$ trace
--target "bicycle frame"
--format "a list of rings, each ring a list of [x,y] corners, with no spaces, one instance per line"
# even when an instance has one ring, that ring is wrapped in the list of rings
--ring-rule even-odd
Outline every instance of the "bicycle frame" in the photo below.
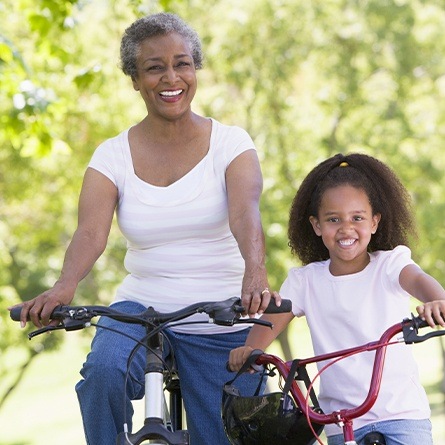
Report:
[[[419,329],[428,326],[420,317],[413,317],[405,319],[401,322],[390,327],[383,333],[379,340],[355,347],[303,359],[298,359],[299,366],[303,367],[307,365],[346,356],[351,354],[375,350],[376,352],[368,394],[362,404],[354,408],[337,410],[331,413],[320,413],[313,410],[307,402],[307,398],[294,378],[290,390],[290,392],[297,405],[306,415],[310,422],[325,424],[338,424],[342,427],[345,445],[356,445],[353,427],[353,420],[361,416],[370,410],[374,404],[378,396],[382,379],[386,349],[393,337],[403,331],[403,337],[396,342],[409,344],[422,342],[430,338],[445,334],[445,330],[434,331],[422,336],[417,335]],[[273,365],[284,379],[288,378],[292,362],[285,362],[275,355],[263,353],[256,360],[257,365]]]

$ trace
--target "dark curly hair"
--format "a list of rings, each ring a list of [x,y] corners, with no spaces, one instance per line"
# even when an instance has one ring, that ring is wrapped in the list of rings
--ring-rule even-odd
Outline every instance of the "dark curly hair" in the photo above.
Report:
[[[381,213],[381,217],[377,231],[371,238],[368,248],[369,252],[380,250],[390,250],[399,245],[408,245],[409,238],[416,236],[415,222],[410,195],[397,176],[387,165],[373,157],[363,154],[354,153],[346,155],[338,154],[322,162],[311,171],[303,181],[293,200],[291,208],[288,231],[289,245],[293,254],[297,256],[304,265],[317,261],[327,260],[330,255],[320,236],[316,235],[309,220],[310,216],[318,217],[318,213],[321,203],[322,197],[326,190],[346,184],[364,190],[369,199],[373,214]]]
[[[140,45],[145,39],[162,35],[166,35],[173,32],[179,34],[188,42],[194,63],[196,69],[201,69],[203,64],[203,56],[201,42],[197,32],[179,17],[171,13],[157,13],[159,14],[148,15],[137,20],[125,30],[121,43],[120,50],[121,68],[124,73],[134,79],[137,75],[136,59],[139,51]]]

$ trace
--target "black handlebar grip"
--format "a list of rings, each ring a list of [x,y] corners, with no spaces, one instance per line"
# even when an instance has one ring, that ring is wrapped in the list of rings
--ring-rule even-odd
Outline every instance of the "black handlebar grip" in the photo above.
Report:
[[[265,313],[271,314],[292,312],[292,304],[291,300],[286,299],[282,299],[281,301],[281,305],[277,306],[274,298],[272,298],[267,308],[266,307]]]
[[[21,312],[22,310],[22,306],[18,306],[13,308],[10,310],[10,318],[14,321],[20,321]],[[63,314],[63,311],[61,315],[61,311],[66,307],[64,306],[58,305],[60,306],[55,307],[52,313],[50,318],[53,319],[61,319]],[[30,318],[29,313],[27,319],[29,322]]]
[[[18,306],[13,308],[10,310],[10,318],[14,321],[20,321],[20,317],[22,309],[22,306]]]

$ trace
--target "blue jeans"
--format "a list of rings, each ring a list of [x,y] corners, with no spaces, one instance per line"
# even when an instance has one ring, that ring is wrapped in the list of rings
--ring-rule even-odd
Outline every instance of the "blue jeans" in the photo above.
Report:
[[[122,431],[126,412],[126,420],[131,433],[133,409],[131,401],[144,397],[144,370],[146,355],[144,348],[140,348],[132,361],[130,377],[126,387],[125,398],[123,389],[128,357],[135,345],[134,341],[124,336],[105,329],[98,328],[92,343],[92,348],[81,371],[82,378],[76,386],[87,444],[92,445],[113,445],[116,441],[117,434]],[[248,329],[233,333],[209,335],[193,335],[176,333],[169,330],[165,332],[174,350],[181,383],[181,389],[184,402],[191,445],[228,445],[221,418],[221,401],[223,384],[233,378],[233,374],[228,372],[225,366],[228,359],[230,350],[244,344]],[[102,317],[98,324],[122,331],[140,340],[145,334],[145,328],[137,325],[128,324]],[[245,394],[253,394],[258,385],[259,375],[246,374],[240,377],[237,381]],[[137,314],[145,309],[140,304],[132,302],[121,302],[113,305],[116,310]]]
[[[432,434],[432,427],[429,419],[423,420],[395,420],[383,421],[369,424],[354,431],[356,441],[358,445],[363,445],[363,439],[365,435],[371,432],[379,432],[384,435],[386,441],[386,445],[433,445]],[[344,439],[342,434],[328,437],[328,445],[344,445]]]

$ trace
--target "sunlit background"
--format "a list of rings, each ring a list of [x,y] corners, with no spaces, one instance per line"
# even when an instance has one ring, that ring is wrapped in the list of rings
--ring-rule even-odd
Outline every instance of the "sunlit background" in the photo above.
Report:
[[[445,285],[445,177],[445,3],[440,0],[311,0],[179,0],[175,1],[105,0],[1,0],[0,7],[0,445],[78,445],[84,441],[74,388],[79,370],[89,346],[90,333],[58,333],[28,342],[25,331],[9,320],[7,306],[33,297],[53,284],[61,267],[64,251],[75,228],[77,199],[84,170],[96,145],[142,119],[145,109],[129,80],[120,72],[118,55],[121,33],[132,21],[144,14],[166,10],[178,13],[200,33],[206,58],[204,69],[198,73],[199,87],[194,104],[196,112],[245,128],[255,140],[261,160],[265,184],[261,207],[267,239],[269,280],[273,288],[278,289],[294,259],[290,256],[286,234],[289,205],[304,175],[320,161],[337,152],[361,151],[376,156],[394,168],[413,196],[420,237],[412,246],[416,262]],[[436,445],[445,445],[444,389],[445,345],[438,338],[414,347],[432,408]],[[115,286],[125,274],[122,263],[125,245],[114,226],[107,251],[78,290],[76,303],[110,303]],[[301,320],[273,345],[276,352],[287,357],[305,355],[310,341]]]

